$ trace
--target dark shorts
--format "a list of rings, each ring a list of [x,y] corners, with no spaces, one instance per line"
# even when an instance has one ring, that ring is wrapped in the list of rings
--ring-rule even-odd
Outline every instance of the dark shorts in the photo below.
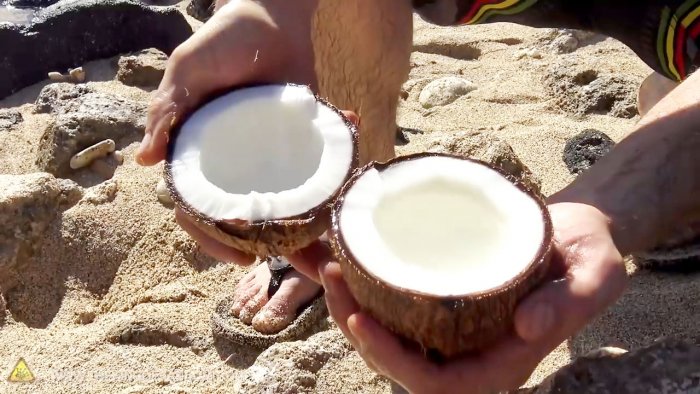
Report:
[[[680,81],[700,67],[700,0],[412,0],[416,11],[429,22],[441,25],[476,24],[494,22],[511,22],[536,27],[570,28],[594,31],[617,39],[627,45],[651,67],[671,79]]]

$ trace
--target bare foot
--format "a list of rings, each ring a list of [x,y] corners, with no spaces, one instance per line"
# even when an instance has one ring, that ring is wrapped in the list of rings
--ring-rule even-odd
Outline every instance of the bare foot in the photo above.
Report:
[[[262,263],[245,276],[236,287],[234,294],[234,302],[231,313],[247,324],[252,324],[254,329],[264,334],[273,334],[282,330],[295,320],[299,308],[313,299],[320,292],[320,285],[293,270],[285,274],[279,289],[269,300],[267,295],[271,274],[266,263]]]

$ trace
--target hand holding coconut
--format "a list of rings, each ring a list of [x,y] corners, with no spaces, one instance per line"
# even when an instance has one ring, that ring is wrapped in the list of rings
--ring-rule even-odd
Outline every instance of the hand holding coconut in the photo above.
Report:
[[[169,143],[173,140],[172,132],[183,125],[183,121],[217,94],[240,86],[267,83],[291,82],[314,87],[315,78],[311,37],[311,22],[316,0],[307,0],[291,2],[241,0],[221,7],[225,2],[217,2],[218,9],[214,16],[172,54],[163,80],[151,103],[146,130],[137,158],[142,165],[154,165],[165,159]],[[287,326],[296,316],[297,309],[319,293],[320,286],[297,272],[279,271],[284,280],[276,294],[269,294],[268,288],[275,280],[268,268],[262,263],[240,281],[235,292],[233,314],[260,332],[276,332]],[[187,212],[178,206],[175,211],[176,218],[181,227],[195,239],[206,253],[220,260],[248,266],[254,262],[256,251],[225,243],[198,225],[202,221],[193,220],[193,211],[205,212],[205,207]],[[228,161],[238,158],[240,163],[246,160],[239,155],[250,152],[251,147],[240,141],[229,146],[219,146],[226,151],[202,156],[202,162],[214,178],[231,167],[215,165],[217,158]],[[201,121],[190,122],[191,136],[199,136],[196,125],[206,121],[207,117],[198,116]],[[290,138],[300,138],[291,132],[287,138],[280,138],[274,146],[281,146]],[[196,143],[179,147],[204,151],[203,146]],[[275,164],[275,152],[269,153],[263,158]],[[246,128],[254,133],[237,133],[255,139],[255,130]],[[225,133],[216,138],[237,138]],[[208,147],[216,150],[217,144],[212,142]],[[266,319],[269,314],[275,314],[275,319]],[[293,263],[300,258],[288,256]],[[266,120],[265,116],[260,114],[258,119]],[[238,171],[246,170],[239,165]],[[309,250],[313,255],[314,245]],[[316,275],[315,268],[310,271]],[[242,165],[250,167],[252,163]]]

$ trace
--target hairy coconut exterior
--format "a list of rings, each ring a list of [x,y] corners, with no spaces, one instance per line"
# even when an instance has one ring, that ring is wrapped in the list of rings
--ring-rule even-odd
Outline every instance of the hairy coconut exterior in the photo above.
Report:
[[[340,263],[342,272],[349,289],[363,310],[383,325],[399,335],[417,343],[427,352],[436,352],[441,356],[448,359],[458,355],[487,348],[512,330],[514,312],[519,301],[543,282],[548,270],[552,247],[552,229],[551,220],[542,196],[533,192],[513,177],[483,162],[447,154],[422,153],[398,158],[381,164],[369,164],[356,173],[347,183],[333,209],[330,241],[336,257]],[[517,276],[500,287],[485,292],[446,297],[427,294],[397,287],[382,281],[367,271],[361,262],[357,260],[345,242],[339,223],[343,197],[361,175],[371,167],[381,171],[394,164],[403,161],[423,158],[429,156],[445,156],[479,163],[500,173],[533,198],[540,205],[545,226],[543,240],[535,259]]]
[[[169,192],[177,208],[184,212],[199,229],[218,241],[246,253],[262,257],[287,255],[295,252],[309,245],[320,237],[330,227],[330,219],[331,207],[339,195],[341,188],[324,202],[303,214],[292,217],[250,222],[238,219],[226,220],[212,218],[198,211],[185,201],[175,187],[171,165],[176,139],[182,126],[195,110],[177,124],[172,130],[164,170],[164,178]],[[336,107],[317,95],[315,95],[317,101],[331,109],[339,115],[352,135],[352,157],[351,164],[343,183],[347,181],[359,164],[358,141],[359,135],[356,126]],[[216,94],[199,106],[198,109],[219,97],[233,91],[228,90]],[[287,86],[299,86],[293,84]]]

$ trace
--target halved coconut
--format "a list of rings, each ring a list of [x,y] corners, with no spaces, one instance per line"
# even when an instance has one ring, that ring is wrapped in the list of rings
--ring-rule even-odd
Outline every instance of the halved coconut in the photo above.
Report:
[[[325,232],[330,224],[330,206],[357,165],[357,129],[338,109],[312,93],[307,86],[289,85],[268,85],[240,88],[218,96],[204,104],[174,128],[165,165],[165,177],[168,189],[176,205],[193,219],[197,226],[221,242],[256,256],[286,255],[309,244]]]
[[[512,329],[514,311],[517,303],[543,280],[548,266],[552,240],[551,220],[541,197],[514,179],[485,163],[451,155],[422,153],[398,158],[382,164],[370,164],[358,171],[344,187],[332,213],[331,243],[351,292],[364,310],[394,332],[419,344],[427,351],[449,358],[462,353],[484,349]]]

